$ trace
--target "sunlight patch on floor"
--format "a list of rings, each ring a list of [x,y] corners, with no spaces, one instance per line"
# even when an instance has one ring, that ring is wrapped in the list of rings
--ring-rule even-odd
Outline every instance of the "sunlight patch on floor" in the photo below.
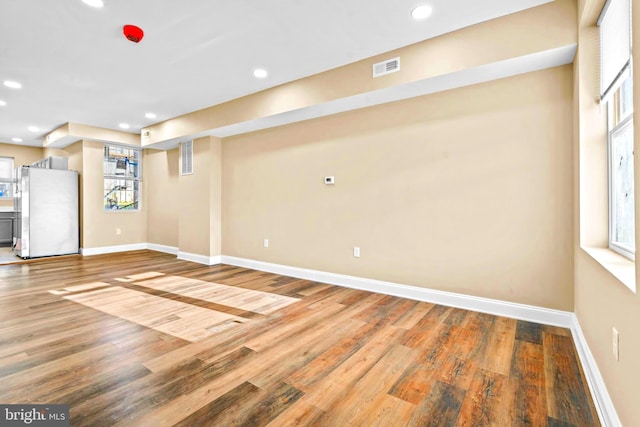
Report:
[[[222,329],[249,321],[248,319],[173,300],[118,286],[113,286],[105,288],[62,297],[63,298],[120,318],[129,321],[193,342],[214,334]]]
[[[116,278],[115,280],[120,282],[124,282],[128,283],[140,280],[144,280],[158,277],[166,275],[163,273],[156,272],[150,271],[152,272],[148,272],[131,275],[127,276],[124,278]]]
[[[163,276],[137,282],[136,285],[167,292],[222,305],[260,314],[268,314],[301,300],[296,298],[234,286],[226,285],[177,276]]]
[[[94,282],[75,286],[66,287],[62,289],[54,290],[50,290],[49,293],[56,295],[65,295],[69,293],[79,292],[84,291],[96,289],[103,288],[110,286],[110,284],[103,282]]]
[[[49,291],[50,293],[120,318],[193,342],[249,321],[246,317],[241,317],[226,313],[222,306],[230,308],[233,313],[238,314],[238,310],[265,315],[299,301],[301,299],[271,293],[167,274],[151,271],[113,279],[124,286],[100,281],[77,285]],[[159,295],[153,295],[154,291],[185,297],[219,305],[208,308],[176,300],[181,298]],[[154,290],[148,292],[137,290],[143,288]],[[141,287],[137,289],[130,289],[133,285]]]

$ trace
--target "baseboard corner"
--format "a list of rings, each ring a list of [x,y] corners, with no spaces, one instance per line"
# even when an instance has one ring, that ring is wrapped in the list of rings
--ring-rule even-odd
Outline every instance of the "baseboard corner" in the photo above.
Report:
[[[222,256],[218,255],[219,256],[209,256],[181,251],[177,250],[177,258],[183,260],[193,262],[210,266],[220,264],[221,262]]]
[[[174,255],[178,255],[179,251],[177,247],[159,244],[153,243],[147,243],[147,249],[155,251],[169,254]]]
[[[622,426],[614,405],[609,394],[594,357],[591,352],[581,327],[577,316],[572,312],[572,321],[571,330],[573,338],[588,385],[593,400],[601,422],[604,427],[618,427]]]

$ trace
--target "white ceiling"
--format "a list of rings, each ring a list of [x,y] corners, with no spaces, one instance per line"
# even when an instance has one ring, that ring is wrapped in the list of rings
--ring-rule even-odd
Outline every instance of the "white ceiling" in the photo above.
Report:
[[[0,107],[0,142],[12,143],[12,138],[22,138],[24,145],[42,145],[42,136],[68,121],[112,129],[122,122],[131,124],[130,131],[138,133],[145,126],[369,57],[500,16],[545,3],[551,0],[326,0],[312,2],[307,0],[105,0],[103,9],[94,9],[77,0],[3,0],[0,4],[0,81],[13,80],[22,83],[23,89],[15,90],[0,84],[0,99],[8,104]],[[133,24],[144,28],[145,38],[138,44],[127,41],[121,33],[124,24]],[[435,11],[427,21],[414,21],[410,16],[411,8],[428,2]],[[265,80],[256,80],[251,73],[256,66],[266,68],[270,74]],[[157,119],[145,119],[145,112],[156,112]],[[37,126],[41,131],[29,132],[28,126]]]

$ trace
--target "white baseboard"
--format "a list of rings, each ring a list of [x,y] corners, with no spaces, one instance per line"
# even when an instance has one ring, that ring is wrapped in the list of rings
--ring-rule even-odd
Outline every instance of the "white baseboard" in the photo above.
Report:
[[[178,259],[189,261],[202,264],[209,265],[209,266],[219,264],[221,263],[221,256],[208,256],[180,251],[178,251],[177,256]]]
[[[147,249],[151,250],[170,254],[174,255],[178,255],[179,251],[177,247],[170,246],[157,244],[153,243],[147,243]]]
[[[573,323],[571,328],[572,334],[591,394],[602,425],[606,427],[618,427],[622,425],[606,387],[595,360],[590,350],[576,315],[572,313],[573,319]]]
[[[170,254],[175,255],[180,259],[207,265],[213,265],[221,263],[221,256],[208,256],[181,251],[176,247],[152,243],[138,243],[136,244],[91,248],[81,248],[80,253],[84,256],[86,256],[122,252],[147,249]]]
[[[556,310],[521,304],[425,288],[351,276],[268,263],[223,255],[222,263],[304,279],[346,287],[358,289],[454,307],[539,323],[570,328],[573,323],[573,316],[571,312]]]
[[[147,249],[147,243],[139,243],[133,244],[112,246],[89,248],[80,248],[80,252],[83,256],[87,256],[105,254],[120,252],[124,252],[131,251]]]

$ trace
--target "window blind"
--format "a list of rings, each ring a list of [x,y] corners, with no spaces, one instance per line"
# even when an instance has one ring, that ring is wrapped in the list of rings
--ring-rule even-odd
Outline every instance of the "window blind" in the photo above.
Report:
[[[607,0],[598,20],[600,31],[600,97],[602,101],[619,86],[630,73],[631,37],[631,5],[630,0]]]
[[[13,177],[13,158],[9,157],[0,157],[0,181],[12,181]]]

